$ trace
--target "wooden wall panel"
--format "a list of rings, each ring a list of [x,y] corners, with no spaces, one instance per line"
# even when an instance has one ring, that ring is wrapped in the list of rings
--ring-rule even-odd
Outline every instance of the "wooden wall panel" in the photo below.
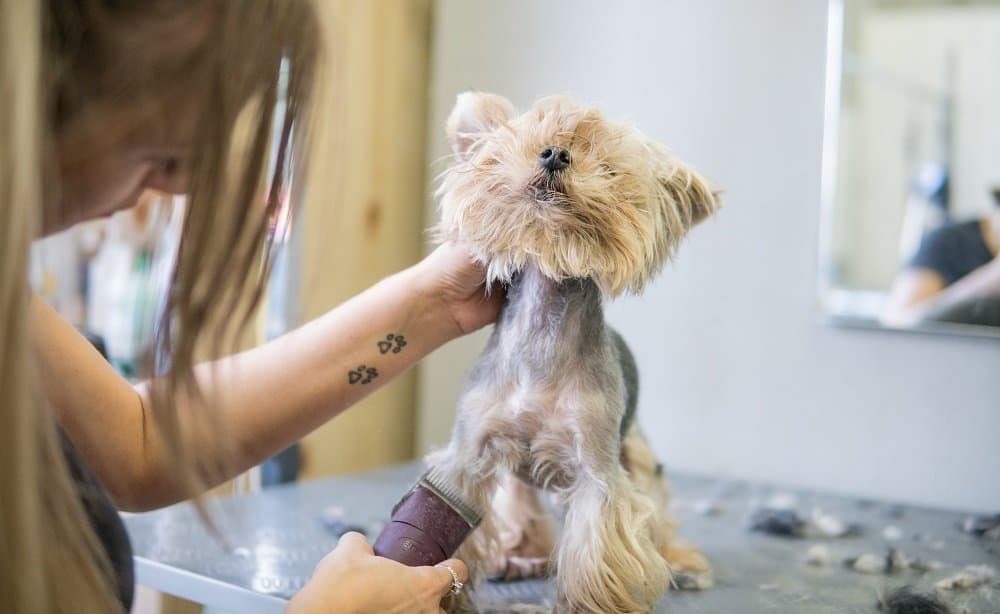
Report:
[[[303,225],[300,281],[302,318],[313,318],[390,274],[416,262],[422,255],[425,183],[431,0],[329,0],[318,3],[330,50],[318,107],[304,213],[299,219]],[[353,472],[413,458],[416,378],[412,372],[362,402],[307,438],[303,445],[306,477]]]

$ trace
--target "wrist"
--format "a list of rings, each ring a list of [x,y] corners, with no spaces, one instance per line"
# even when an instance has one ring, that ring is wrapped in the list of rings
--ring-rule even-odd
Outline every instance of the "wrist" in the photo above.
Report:
[[[461,329],[454,319],[440,284],[439,275],[431,268],[426,265],[426,261],[421,261],[400,273],[405,291],[410,297],[412,328],[433,341],[436,347],[462,335]]]

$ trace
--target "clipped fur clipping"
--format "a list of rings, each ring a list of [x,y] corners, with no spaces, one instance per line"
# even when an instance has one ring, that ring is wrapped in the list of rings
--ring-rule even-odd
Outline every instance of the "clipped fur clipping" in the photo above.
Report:
[[[933,595],[918,593],[908,586],[904,586],[880,598],[878,602],[878,609],[889,614],[951,614],[952,610],[943,602]]]

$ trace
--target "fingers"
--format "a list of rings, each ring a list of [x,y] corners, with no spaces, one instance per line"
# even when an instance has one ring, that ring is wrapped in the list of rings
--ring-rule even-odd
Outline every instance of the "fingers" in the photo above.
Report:
[[[505,282],[493,282],[487,289],[484,283],[484,285],[486,298],[487,302],[493,303],[501,305],[506,301],[506,292],[507,288]]]
[[[365,537],[358,532],[350,531],[342,535],[335,550],[348,554],[355,554],[374,555],[373,549]]]
[[[464,584],[468,579],[468,569],[464,562],[457,559],[450,559],[438,564],[432,568],[434,572],[433,579],[437,583],[436,588],[439,588],[439,592],[442,597],[447,594],[451,590],[456,577],[459,582]]]

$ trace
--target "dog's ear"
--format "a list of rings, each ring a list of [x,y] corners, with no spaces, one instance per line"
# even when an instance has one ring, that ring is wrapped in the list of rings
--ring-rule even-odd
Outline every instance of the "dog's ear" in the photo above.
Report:
[[[688,227],[698,224],[720,209],[720,193],[712,188],[705,178],[693,168],[682,163],[671,156],[665,155],[658,171],[658,179],[667,200],[671,201]]]
[[[446,123],[446,133],[454,153],[461,159],[467,159],[476,143],[484,133],[490,132],[502,123],[516,116],[516,110],[510,101],[498,95],[479,92],[465,92],[458,96],[454,107]]]

